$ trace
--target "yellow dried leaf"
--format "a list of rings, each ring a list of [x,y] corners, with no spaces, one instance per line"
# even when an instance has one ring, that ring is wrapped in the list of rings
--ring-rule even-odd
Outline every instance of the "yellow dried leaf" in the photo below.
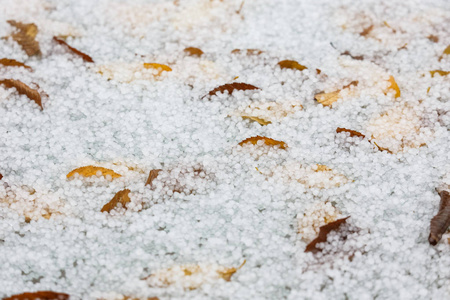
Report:
[[[39,43],[35,39],[38,32],[38,28],[34,23],[26,24],[12,20],[6,21],[12,26],[14,26],[18,31],[12,34],[11,36],[22,48],[27,54],[29,56],[40,55],[41,53]]]
[[[352,81],[351,83],[343,87],[343,89],[332,92],[326,93],[319,93],[315,95],[315,99],[324,106],[331,106],[332,104],[340,99],[340,92],[343,90],[350,88],[350,86],[356,86],[358,85],[358,81]]]
[[[248,119],[248,120],[256,122],[263,126],[270,124],[271,124],[271,122],[257,117],[249,116],[242,116],[243,119]]]
[[[84,177],[98,176],[96,174],[100,174],[100,176],[105,176],[109,175],[113,178],[117,178],[123,176],[119,174],[110,169],[89,165],[72,170],[71,172],[67,174],[67,178],[73,177],[77,173]]]
[[[445,50],[444,50],[442,55],[440,56],[439,60],[440,62],[445,55],[450,55],[450,45],[448,46],[447,46]]]
[[[30,87],[24,83],[18,80],[12,79],[3,79],[5,80],[0,80],[0,84],[5,86],[7,88],[15,88],[19,94],[24,95],[25,95],[30,99],[40,106],[41,110],[43,110],[42,102],[41,100],[41,96],[37,90]]]
[[[325,165],[317,164],[317,169],[314,171],[318,172],[331,171],[333,170]]]
[[[281,61],[277,64],[279,65],[281,69],[294,69],[302,71],[303,70],[307,69],[308,68],[300,64],[296,61],[292,60],[282,60],[284,61]]]
[[[390,86],[387,88],[391,89],[395,91],[395,93],[394,97],[397,98],[401,96],[401,93],[399,88],[393,76],[390,76],[388,82],[389,80]]]
[[[150,185],[150,187],[152,187],[152,183],[154,179],[156,179],[160,171],[163,171],[160,169],[154,169],[156,170],[151,170],[149,173],[148,179],[147,180],[145,184],[146,185]]]
[[[155,75],[157,76],[161,75],[163,71],[169,72],[173,70],[168,66],[163,64],[155,63],[144,63],[144,68],[149,69],[153,69],[158,70],[158,73]]]
[[[287,144],[282,141],[278,141],[270,138],[259,136],[254,136],[256,137],[251,137],[244,140],[239,143],[240,146],[243,146],[245,144],[250,143],[254,145],[257,145],[258,141],[263,141],[266,145],[271,146],[278,146],[282,149],[286,149],[287,148]]]
[[[23,63],[13,59],[2,58],[1,60],[0,58],[0,65],[6,66],[19,67],[24,67],[24,68],[32,70],[32,68]]]
[[[187,55],[192,56],[194,56],[199,57],[203,55],[204,53],[201,49],[193,47],[187,47],[189,48],[185,48],[184,51]]]
[[[129,195],[130,191],[129,189],[125,189],[116,193],[116,194],[112,199],[111,201],[104,205],[102,209],[101,208],[101,212],[105,212],[105,211],[109,213],[112,210],[120,203],[122,204],[122,207],[126,208],[127,203],[131,202],[130,201]]]
[[[449,74],[450,74],[450,71],[434,70],[432,71],[430,71],[431,76],[433,77],[436,75],[434,74],[439,74],[441,76],[445,76]]]

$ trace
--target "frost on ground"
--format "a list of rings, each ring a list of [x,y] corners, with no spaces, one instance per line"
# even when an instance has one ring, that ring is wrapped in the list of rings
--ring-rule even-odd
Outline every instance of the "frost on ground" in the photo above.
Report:
[[[369,1],[219,0],[151,1],[87,0],[0,0],[0,244],[0,298],[40,291],[42,297],[80,299],[358,299],[449,299],[450,295],[450,234],[441,228],[448,224],[448,208],[443,207],[434,222],[433,246],[429,244],[430,220],[439,212],[440,195],[450,187],[450,2],[445,0]]]

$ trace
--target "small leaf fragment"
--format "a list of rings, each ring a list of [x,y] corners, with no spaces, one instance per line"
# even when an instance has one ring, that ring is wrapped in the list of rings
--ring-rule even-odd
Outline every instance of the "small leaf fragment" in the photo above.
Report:
[[[450,45],[448,46],[447,46],[445,50],[443,52],[439,59],[439,61],[441,61],[445,55],[450,55]]]
[[[250,84],[234,82],[234,83],[222,85],[212,90],[206,95],[201,98],[203,98],[207,96],[212,96],[217,94],[218,93],[222,93],[226,91],[231,95],[235,90],[244,90],[242,91],[249,90],[259,90],[259,88],[255,86]]]
[[[279,62],[278,61],[278,66],[279,65],[281,69],[290,69],[299,70],[301,71],[306,69],[308,68],[300,64],[296,61],[292,60],[284,60]]]
[[[394,90],[395,92],[395,93],[394,97],[397,98],[401,96],[401,93],[399,88],[393,76],[390,76],[389,78],[390,86],[387,88]]]
[[[94,63],[92,62],[94,62],[92,58],[88,55],[80,51],[73,47],[72,47],[63,40],[55,36],[54,35],[53,40],[59,44],[64,46],[72,52],[83,59],[86,62]]]
[[[72,170],[71,172],[67,174],[67,178],[73,177],[76,173],[84,177],[87,177],[96,176],[99,171],[101,175],[101,176],[105,176],[109,175],[113,178],[117,178],[123,176],[119,174],[110,169],[89,165]]]
[[[340,92],[345,89],[347,89],[351,86],[356,86],[358,85],[358,81],[352,81],[351,83],[343,87],[343,89],[332,92],[326,93],[320,93],[316,94],[314,98],[320,103],[324,106],[331,106],[332,104],[340,99]]]
[[[430,35],[427,37],[431,42],[438,43],[439,41],[439,37],[435,35]]]
[[[201,49],[193,47],[187,47],[189,48],[185,48],[184,51],[187,55],[191,56],[195,56],[199,57],[203,55],[204,53]]]
[[[2,299],[4,300],[66,300],[71,299],[69,295],[64,293],[60,293],[49,291],[36,291],[38,292],[26,293],[18,294],[5,298]]]
[[[245,259],[244,261],[240,266],[236,268],[233,267],[229,268],[224,269],[226,270],[220,271],[222,270],[217,271],[221,278],[228,282],[231,281],[231,277],[240,269],[245,265],[246,261]]]
[[[341,55],[348,56],[350,56],[352,59],[357,60],[362,60],[365,58],[361,55],[359,56],[355,56],[353,55],[348,51],[344,51],[346,52],[341,53]]]
[[[22,95],[26,95],[29,99],[34,101],[34,102],[40,106],[41,110],[43,109],[41,98],[41,96],[37,90],[30,87],[24,83],[18,80],[12,79],[3,79],[5,80],[0,80],[0,84],[5,86],[7,88],[16,88],[17,92]]]
[[[155,63],[144,63],[144,68],[149,69],[153,69],[158,70],[158,73],[155,75],[157,76],[161,75],[163,71],[167,72],[171,72],[173,70],[168,66],[163,64]]]
[[[17,67],[24,67],[24,68],[32,70],[32,68],[23,63],[13,59],[3,58],[1,59],[0,60],[0,65],[6,66]]]
[[[450,225],[450,193],[444,190],[439,192],[440,197],[441,197],[439,209],[438,213],[431,219],[430,226],[430,232],[428,240],[430,244],[434,246],[441,240],[442,236]]]
[[[102,207],[101,212],[105,212],[105,211],[109,213],[112,210],[120,203],[122,204],[122,207],[126,208],[127,203],[131,201],[129,197],[130,190],[129,189],[125,189],[116,193],[116,195],[112,198],[110,202],[109,202]]]
[[[271,124],[271,121],[267,121],[263,119],[257,117],[249,116],[241,116],[243,120],[244,119],[248,119],[248,120],[256,122],[263,126],[270,124]]]
[[[239,143],[240,146],[243,146],[245,144],[250,143],[254,145],[257,145],[258,141],[260,141],[262,140],[266,145],[271,146],[278,146],[282,149],[286,149],[287,148],[287,144],[282,141],[278,141],[273,139],[261,136],[254,136],[256,137],[251,137],[244,140]]]
[[[11,36],[22,48],[28,56],[40,55],[41,53],[40,49],[39,42],[35,40],[35,38],[38,32],[38,28],[34,23],[26,24],[12,20],[6,21],[12,26],[19,30],[11,35]]]
[[[374,29],[374,25],[371,25],[363,29],[363,31],[361,32],[360,33],[361,36],[365,37],[370,34],[370,32]]]
[[[263,53],[264,52],[258,49],[235,49],[230,52],[233,54],[239,54],[243,53],[250,56],[253,55],[259,55]]]
[[[331,171],[333,170],[325,165],[319,164],[317,164],[317,170],[316,168],[315,172],[324,172]]]
[[[434,70],[432,71],[430,71],[431,76],[433,77],[437,74],[439,74],[441,76],[445,76],[449,74],[450,74],[450,71]]]
[[[337,127],[339,128],[336,129],[336,133],[346,132],[350,134],[350,137],[358,137],[365,138],[365,135],[359,132],[352,130],[344,128]]]
[[[340,226],[346,222],[346,220],[351,216],[348,216],[348,217],[336,220],[337,221],[332,222],[320,227],[320,231],[318,237],[308,244],[304,252],[311,252],[315,253],[320,252],[323,250],[315,246],[319,243],[321,243],[326,242],[328,234],[332,231],[338,230]]]
[[[0,172],[0,181],[3,177],[3,176]]]
[[[162,171],[162,169],[154,169],[149,172],[149,175],[147,180],[145,184],[146,185],[150,185],[150,187],[152,187],[152,183],[154,179],[156,179],[160,171]]]

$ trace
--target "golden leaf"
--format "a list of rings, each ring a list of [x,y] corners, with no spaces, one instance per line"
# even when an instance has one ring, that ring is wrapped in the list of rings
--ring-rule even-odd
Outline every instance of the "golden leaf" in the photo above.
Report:
[[[27,54],[29,56],[40,55],[41,53],[39,43],[35,39],[38,32],[38,28],[34,23],[26,24],[12,20],[6,21],[12,26],[17,27],[15,28],[19,30],[11,35],[12,39],[17,42]]]
[[[399,88],[393,76],[390,76],[389,79],[390,86],[387,88],[394,90],[395,92],[395,93],[394,97],[397,98],[401,96],[401,93]]]
[[[123,208],[126,208],[127,203],[131,202],[130,201],[129,195],[130,191],[129,189],[125,189],[116,193],[116,194],[112,199],[111,201],[106,204],[102,207],[101,212],[105,212],[105,211],[109,213],[112,210],[120,203],[121,203]]]
[[[3,300],[67,300],[71,298],[68,294],[49,291],[36,291],[38,292],[26,293],[25,293],[13,295],[9,297],[3,298]]]
[[[113,178],[117,178],[122,176],[122,175],[115,173],[113,170],[101,167],[100,167],[89,165],[72,170],[71,172],[67,174],[67,178],[73,177],[74,175],[78,173],[80,175],[84,177],[87,177],[96,176],[99,171],[101,175],[101,176],[105,176],[109,175]]]
[[[149,174],[148,178],[145,184],[146,185],[150,185],[150,187],[152,187],[152,183],[154,179],[156,179],[160,171],[163,171],[160,169],[154,169],[156,170],[151,170]]]
[[[149,69],[153,69],[158,70],[158,73],[155,75],[157,76],[161,75],[163,71],[169,72],[173,70],[168,66],[163,64],[155,63],[144,63],[144,68]]]
[[[85,62],[89,62],[92,63],[94,62],[92,58],[86,54],[74,48],[67,44],[64,40],[60,39],[57,37],[53,37],[53,40],[59,44],[64,46],[68,49],[73,53],[82,58]]]
[[[0,84],[4,85],[7,88],[16,88],[17,92],[22,95],[26,95],[29,99],[34,101],[34,102],[40,106],[41,110],[43,109],[40,93],[35,89],[33,89],[19,80],[9,79],[3,79],[5,80],[0,80]]]
[[[302,71],[303,70],[307,69],[308,68],[300,64],[296,61],[292,60],[282,60],[284,61],[281,61],[277,64],[279,65],[281,69],[294,69]]]
[[[248,119],[248,120],[256,122],[263,126],[270,124],[271,124],[271,122],[257,117],[249,116],[242,116],[243,119]]]
[[[365,134],[364,136],[362,133],[352,130],[344,128],[342,128],[338,127],[336,130],[337,133],[346,132],[350,134],[350,137],[356,137],[354,136],[358,137],[365,138]]]
[[[319,164],[317,164],[317,170],[316,168],[315,172],[320,172],[331,171],[333,170],[325,165]]]
[[[440,56],[439,60],[440,62],[445,55],[450,55],[450,45],[448,46],[447,46],[445,50],[444,50],[442,55]]]
[[[449,74],[450,74],[450,71],[434,70],[432,71],[430,71],[431,76],[433,77],[436,75],[434,74],[439,74],[441,76],[445,76]]]
[[[332,92],[326,93],[319,93],[315,95],[315,99],[324,106],[330,106],[341,98],[339,93],[343,90],[348,89],[352,86],[356,86],[358,85],[358,81],[352,81],[351,83],[343,87],[343,89]]]
[[[204,53],[201,49],[193,47],[187,47],[189,48],[185,48],[184,51],[187,55],[192,56],[194,56],[199,57],[203,55]]]
[[[0,58],[0,65],[6,66],[19,67],[24,67],[24,68],[32,70],[32,68],[23,63],[13,59],[2,58],[1,60]]]
[[[240,146],[243,146],[245,144],[250,143],[254,145],[257,145],[258,141],[263,141],[266,145],[271,146],[278,146],[282,149],[286,149],[287,148],[287,144],[282,141],[278,141],[270,138],[259,136],[254,136],[256,137],[251,137],[244,140],[239,143]]]

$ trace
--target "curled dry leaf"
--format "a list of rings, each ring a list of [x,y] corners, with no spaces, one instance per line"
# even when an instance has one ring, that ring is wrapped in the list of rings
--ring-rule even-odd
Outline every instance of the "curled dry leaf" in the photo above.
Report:
[[[4,85],[7,88],[16,88],[17,92],[22,95],[26,95],[29,99],[34,101],[34,102],[40,106],[41,110],[43,109],[41,98],[41,96],[37,90],[30,87],[22,82],[18,80],[12,79],[3,79],[5,80],[0,80],[0,84]]]
[[[12,26],[14,26],[17,30],[17,32],[13,33],[11,36],[22,48],[28,56],[40,55],[41,53],[40,49],[39,42],[35,40],[35,38],[38,32],[38,28],[34,23],[26,24],[12,20],[6,21]]]
[[[363,134],[359,132],[352,130],[344,128],[337,128],[336,131],[337,133],[346,132],[350,134],[350,137],[356,137],[365,138],[367,137]],[[383,148],[377,145],[376,142],[375,142],[370,139],[368,140],[375,145],[380,151],[386,151],[392,154],[392,153],[389,149],[385,148]]]
[[[346,90],[347,90],[352,86],[356,86],[358,85],[358,81],[352,81],[351,83],[343,87],[343,89],[332,92],[326,93],[319,93],[315,95],[315,99],[324,106],[330,106],[341,98],[340,95],[341,91]]]
[[[264,52],[258,49],[235,49],[230,52],[233,54],[239,54],[243,53],[247,55],[259,55],[263,53]]]
[[[430,244],[434,246],[441,240],[442,236],[450,225],[450,193],[444,190],[439,192],[440,197],[441,197],[439,209],[438,213],[431,219],[430,226],[430,232],[428,240]]]
[[[296,61],[292,60],[284,60],[279,62],[278,61],[278,66],[279,65],[281,69],[290,69],[299,70],[301,71],[306,69],[308,68],[300,64]]]
[[[125,189],[116,193],[116,194],[111,200],[111,201],[106,204],[102,207],[101,212],[105,212],[105,211],[109,213],[111,210],[115,209],[118,204],[121,203],[123,208],[126,208],[127,203],[131,201],[129,197],[130,190],[129,189]]]
[[[361,56],[356,56],[352,55],[349,51],[344,51],[346,52],[341,53],[341,55],[346,56],[350,56],[352,59],[357,60],[364,60],[364,56],[360,55]]]
[[[55,36],[54,38],[53,36],[53,40],[59,44],[64,46],[68,49],[73,53],[82,58],[85,62],[89,62],[92,63],[94,62],[92,58],[86,54],[80,51],[73,47],[72,47],[63,40]]]
[[[203,55],[204,53],[201,49],[193,47],[187,47],[189,48],[185,48],[184,51],[187,55],[192,56],[194,56],[199,57]]]
[[[254,136],[256,137],[251,137],[244,140],[239,143],[240,146],[250,143],[254,145],[257,145],[259,141],[263,141],[263,143],[269,146],[281,147],[279,148],[284,149],[288,148],[287,147],[287,144],[282,141],[278,141],[273,139],[261,136]]]
[[[312,207],[307,208],[305,212],[297,217],[298,227],[298,233],[301,237],[302,240],[309,243],[319,234],[320,227],[335,221],[339,218],[340,214],[339,210],[334,207],[330,202],[318,202],[311,206]]]
[[[432,71],[430,71],[431,76],[433,77],[437,74],[439,74],[441,76],[445,76],[449,74],[450,74],[450,71],[434,70]]]
[[[389,80],[390,86],[389,85],[388,89],[391,89],[395,91],[395,93],[394,97],[397,98],[401,96],[401,93],[399,88],[393,76],[390,76]]]
[[[71,178],[72,177],[76,174],[78,174],[84,177],[99,176],[110,176],[113,178],[117,178],[123,176],[119,174],[110,169],[89,165],[90,166],[86,166],[78,168],[73,170],[67,174],[67,178]]]
[[[163,64],[155,63],[144,63],[144,68],[147,69],[153,69],[158,71],[159,72],[155,75],[158,76],[160,76],[164,70],[166,72],[170,72],[173,70],[168,66]]]
[[[249,90],[259,90],[259,88],[255,86],[250,84],[234,82],[234,83],[222,85],[212,90],[206,95],[201,98],[203,98],[207,96],[212,96],[217,94],[218,93],[224,93],[226,90],[230,95],[236,90],[244,90],[242,91]]]
[[[24,67],[24,68],[32,70],[32,68],[23,63],[13,59],[3,58],[1,59],[0,60],[0,65],[6,66],[17,67]]]
[[[49,291],[36,291],[38,292],[26,293],[25,293],[13,295],[9,297],[3,298],[3,300],[67,300],[71,298],[68,294]]]
[[[247,119],[251,121],[256,122],[263,126],[270,124],[271,124],[271,121],[267,121],[263,119],[257,117],[251,116],[247,116],[243,115],[242,118],[243,119]]]
[[[157,178],[158,175],[161,170],[162,172],[162,169],[154,169],[149,172],[149,175],[147,180],[145,184],[146,185],[150,185],[150,187],[152,187],[152,183],[155,178]]]
[[[444,57],[444,56],[449,55],[450,55],[450,45],[448,46],[447,46],[445,50],[443,52],[439,59],[440,62]]]
[[[325,225],[320,227],[320,231],[319,234],[316,239],[315,239],[310,243],[306,246],[305,252],[311,252],[315,253],[320,252],[323,250],[321,249],[316,247],[318,243],[322,243],[327,241],[327,237],[330,232],[333,231],[338,230],[340,226],[346,222],[346,220],[351,216],[348,216],[348,217],[336,220]]]
[[[172,285],[184,288],[185,289],[193,290],[198,288],[204,283],[216,281],[222,279],[226,281],[230,281],[233,274],[245,264],[245,260],[242,265],[237,268],[233,267],[229,268],[215,264],[195,264],[179,265],[166,269],[159,270],[144,279],[145,279],[150,287],[167,287]]]

